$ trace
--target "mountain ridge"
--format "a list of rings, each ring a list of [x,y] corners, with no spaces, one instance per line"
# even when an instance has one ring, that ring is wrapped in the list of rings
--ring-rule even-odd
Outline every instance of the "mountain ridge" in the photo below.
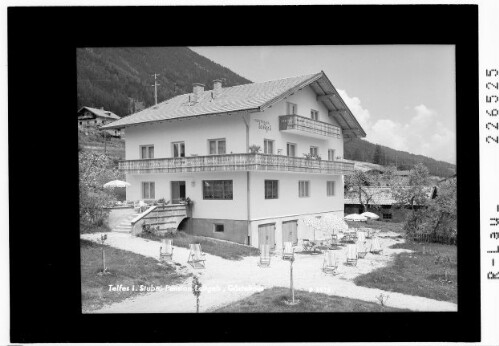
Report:
[[[99,108],[103,107],[122,117],[154,105],[154,73],[158,73],[158,103],[178,95],[192,92],[192,83],[203,83],[209,89],[214,79],[222,79],[224,87],[251,83],[251,81],[186,47],[140,47],[138,48],[81,48],[77,50],[77,108],[84,106]],[[417,162],[423,162],[429,169],[431,174],[446,177],[455,173],[455,165],[424,156],[397,150],[380,145],[381,155],[375,158],[376,145],[362,139],[351,139],[344,142],[344,159],[375,163],[380,160],[383,165],[396,165],[398,169],[405,170],[412,168]]]

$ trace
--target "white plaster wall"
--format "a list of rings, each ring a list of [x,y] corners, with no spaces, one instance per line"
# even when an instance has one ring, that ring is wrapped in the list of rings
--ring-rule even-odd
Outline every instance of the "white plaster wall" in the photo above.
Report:
[[[274,217],[283,217],[313,213],[336,211],[343,211],[344,207],[343,188],[344,190],[342,176],[338,175],[326,175],[271,172],[250,172],[250,216],[251,220],[256,220]],[[265,199],[264,192],[264,180],[278,180],[278,199]],[[298,184],[298,180],[306,180],[310,181],[309,189],[310,197],[299,197]],[[335,196],[327,196],[327,181],[335,181]]]
[[[340,217],[344,216],[343,210],[339,211],[324,213],[315,213],[303,214],[298,216],[278,218],[279,217],[264,220],[252,221],[250,224],[250,245],[255,247],[259,247],[258,232],[258,226],[271,223],[275,223],[275,232],[276,250],[280,250],[283,248],[282,235],[282,223],[286,221],[294,220],[298,220],[297,235],[299,244],[301,240],[306,239],[313,240],[312,232],[304,225],[302,221],[307,218],[312,217],[319,216],[332,215]]]
[[[200,156],[208,155],[208,139],[226,138],[226,153],[242,153],[246,152],[246,128],[241,115],[225,116],[207,117],[160,123],[155,123],[129,127],[126,128],[126,149],[125,147],[126,160],[140,159],[140,145],[154,145],[154,152],[155,158],[162,158],[173,157],[172,146],[172,142],[185,141],[185,151],[187,158],[193,154]]]
[[[211,172],[209,173],[166,174],[147,174],[137,175],[127,174],[126,180],[132,185],[126,188],[126,194],[127,200],[141,200],[141,182],[155,182],[155,200],[163,198],[167,201],[171,199],[171,181],[186,181],[186,197],[188,197],[194,202],[193,207],[193,218],[209,218],[216,219],[247,220],[246,177],[246,172]],[[202,189],[202,180],[233,180],[233,200],[203,200]]]
[[[292,134],[279,131],[279,116],[286,115],[287,109],[287,102],[291,102],[297,104],[297,115],[310,118],[310,111],[313,109],[319,111],[319,120],[333,125],[338,126],[337,122],[333,118],[328,116],[328,111],[322,102],[317,102],[315,93],[310,87],[306,87],[293,95],[267,109],[263,112],[256,113],[252,113],[250,117],[250,128],[249,145],[259,145],[263,153],[264,143],[264,139],[270,139],[275,141],[274,155],[278,153],[277,149],[282,149],[282,155],[286,155],[286,146],[287,142],[296,143],[296,157],[303,157],[303,154],[310,152],[310,146],[315,146],[319,147],[319,154],[323,160],[328,160],[328,149],[334,149],[336,157],[343,157],[343,138],[338,138],[324,137],[320,139],[306,136],[306,132],[302,135]],[[269,121],[271,126],[271,130],[259,129],[257,119]]]

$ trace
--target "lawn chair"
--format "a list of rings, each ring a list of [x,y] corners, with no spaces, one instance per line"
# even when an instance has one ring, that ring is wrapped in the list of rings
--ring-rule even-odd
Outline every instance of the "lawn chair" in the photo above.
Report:
[[[357,245],[353,244],[349,244],[347,248],[347,257],[346,264],[352,266],[356,266],[357,264],[358,255],[357,250]]]
[[[270,255],[270,245],[266,244],[262,244],[260,247],[260,259],[258,265],[261,267],[269,267],[271,258]]]
[[[189,244],[190,251],[188,259],[187,263],[188,262],[194,269],[197,265],[198,268],[205,268],[205,255],[201,250],[201,245],[199,244]]]
[[[362,230],[363,231],[359,230],[356,232],[357,238],[357,242],[362,243],[364,243],[366,239],[366,232]]]
[[[378,237],[374,237],[371,246],[371,248],[370,252],[374,254],[381,254],[383,250],[380,245]]]
[[[337,234],[333,234],[331,235],[330,246],[331,248],[335,248],[339,245],[338,236]]]
[[[337,273],[336,271],[338,267],[338,264],[335,255],[334,251],[330,250],[326,250],[323,263],[323,267],[322,269],[325,274],[331,274],[336,275]]]
[[[282,259],[285,260],[290,260],[294,259],[294,248],[292,244],[292,242],[284,242],[284,246],[282,255]]]
[[[160,248],[160,253],[159,258],[160,256],[160,261],[172,261],[173,252],[172,239],[163,239],[162,241],[162,245]]]
[[[366,248],[365,242],[357,242],[357,257],[360,259],[366,258],[365,257],[368,251],[367,250],[367,246]]]

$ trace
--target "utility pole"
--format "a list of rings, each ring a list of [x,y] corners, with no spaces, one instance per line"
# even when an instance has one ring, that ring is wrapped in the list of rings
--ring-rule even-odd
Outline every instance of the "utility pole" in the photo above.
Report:
[[[158,76],[160,75],[155,73],[154,76],[154,85],[151,86],[154,86],[155,96],[155,105],[157,105],[157,86],[161,85],[157,83],[157,76]]]

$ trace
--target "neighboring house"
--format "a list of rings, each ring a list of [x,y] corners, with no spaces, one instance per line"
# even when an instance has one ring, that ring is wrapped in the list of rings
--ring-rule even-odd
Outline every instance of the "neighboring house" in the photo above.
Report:
[[[103,108],[99,109],[90,107],[83,107],[77,112],[78,116],[78,128],[84,131],[85,129],[90,128],[99,128],[104,125],[108,124],[121,118],[119,116],[109,111],[104,110]],[[118,137],[122,135],[120,129],[108,129],[107,132],[112,135]]]
[[[226,87],[218,80],[214,81],[212,90],[205,90],[204,85],[194,84],[192,93],[178,96],[104,126],[105,129],[126,129],[126,160],[120,163],[120,169],[126,173],[128,200],[155,200],[163,198],[175,204],[186,198],[192,200],[191,216],[180,225],[186,232],[257,246],[264,244],[280,247],[284,241],[299,238],[298,220],[311,216],[333,214],[343,217],[343,175],[353,173],[353,164],[336,159],[343,156],[343,138],[364,137],[365,133],[324,72],[319,73],[265,82]],[[254,146],[260,146],[261,151],[255,154],[249,150]],[[305,158],[304,154],[318,155],[323,159]]]
[[[364,211],[372,212],[380,216],[380,220],[385,220],[399,222],[404,220],[406,213],[410,210],[410,206],[400,206],[394,196],[392,187],[384,186],[364,186],[361,190],[361,200],[366,208]],[[359,192],[358,188],[353,188],[344,193],[345,214],[359,213],[362,212],[362,205],[359,200]],[[428,198],[433,199],[436,195],[436,187],[427,187]],[[415,208],[419,208],[421,206],[415,206]]]

